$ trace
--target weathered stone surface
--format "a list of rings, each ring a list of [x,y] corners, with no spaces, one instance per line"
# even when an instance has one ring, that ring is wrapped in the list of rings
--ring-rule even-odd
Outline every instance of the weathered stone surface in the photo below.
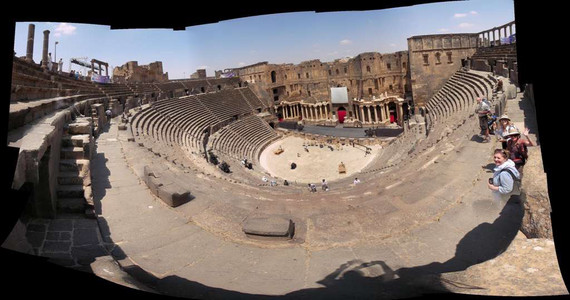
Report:
[[[528,147],[529,158],[524,167],[524,173],[522,181],[525,214],[522,222],[521,231],[529,238],[544,238],[553,239],[552,229],[550,215],[551,210],[547,187],[546,175],[542,163],[542,154],[539,147]]]
[[[162,185],[157,188],[158,195],[157,196],[164,202],[168,205],[172,207],[176,207],[185,203],[186,203],[192,199],[191,193],[186,189],[175,184],[170,184],[166,185]]]
[[[280,217],[272,216],[267,216],[263,217],[255,217],[249,218],[244,222],[243,227],[243,231],[247,234],[259,236],[272,237],[287,237],[291,238],[294,233],[294,224],[292,220]]]
[[[455,293],[502,296],[523,296],[568,295],[557,261],[554,243],[548,239],[528,239],[518,236],[504,253],[494,259],[472,266],[464,271],[442,274],[441,281],[447,289]]]

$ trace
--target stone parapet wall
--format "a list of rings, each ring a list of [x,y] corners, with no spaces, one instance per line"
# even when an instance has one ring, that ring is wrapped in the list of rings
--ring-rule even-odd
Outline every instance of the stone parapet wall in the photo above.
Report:
[[[550,200],[548,193],[547,182],[547,177],[543,165],[541,148],[538,146],[528,148],[529,158],[524,167],[524,173],[522,181],[522,195],[525,213],[522,221],[521,230],[528,238],[542,238],[553,239],[551,220],[550,215],[551,211]]]

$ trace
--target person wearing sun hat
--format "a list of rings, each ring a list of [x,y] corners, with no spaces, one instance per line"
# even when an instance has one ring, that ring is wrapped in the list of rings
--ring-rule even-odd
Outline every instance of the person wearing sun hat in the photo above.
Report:
[[[514,162],[517,169],[522,175],[522,168],[526,162],[528,158],[528,153],[527,146],[534,146],[533,142],[528,138],[529,129],[526,127],[522,134],[515,128],[511,128],[503,135],[507,140],[507,149],[510,154],[510,159]],[[521,135],[525,135],[525,139],[521,139]]]
[[[479,125],[481,129],[481,135],[485,135],[484,142],[489,142],[490,140],[489,134],[488,119],[488,114],[489,114],[491,110],[489,105],[480,97],[478,97],[477,99],[476,97],[477,105],[475,111],[475,112],[478,116],[479,120]]]
[[[507,140],[503,135],[510,130],[518,130],[515,125],[511,122],[511,120],[508,115],[504,114],[497,120],[497,123],[495,131],[495,135],[498,141],[502,143],[502,149],[506,149],[507,147]]]

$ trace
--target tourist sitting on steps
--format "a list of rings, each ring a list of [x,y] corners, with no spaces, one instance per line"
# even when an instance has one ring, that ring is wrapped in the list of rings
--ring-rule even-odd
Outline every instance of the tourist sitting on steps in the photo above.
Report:
[[[528,137],[529,129],[526,127],[522,134],[526,138],[521,140],[521,133],[515,128],[507,132],[503,135],[508,138],[507,143],[507,149],[510,153],[510,158],[515,164],[518,171],[522,174],[522,168],[526,162],[528,158],[528,146],[535,146],[532,142]]]
[[[495,135],[498,141],[502,143],[502,149],[507,149],[507,139],[503,136],[506,132],[514,130],[518,130],[514,124],[513,124],[508,116],[509,115],[504,114],[499,118],[497,122],[495,131]]]
[[[500,201],[507,201],[510,196],[513,192],[515,187],[516,181],[520,181],[520,174],[516,168],[514,162],[509,157],[510,153],[506,150],[502,149],[496,149],[493,156],[493,160],[496,166],[494,169],[493,177],[489,179],[488,188],[494,192],[496,196],[495,200]]]

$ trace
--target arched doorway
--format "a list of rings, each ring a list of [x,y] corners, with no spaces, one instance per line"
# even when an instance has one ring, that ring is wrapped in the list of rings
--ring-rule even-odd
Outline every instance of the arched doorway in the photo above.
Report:
[[[388,107],[389,113],[390,123],[394,123],[398,121],[397,112],[397,107],[396,103],[392,102],[390,102],[389,104],[388,102]]]
[[[346,114],[346,109],[342,106],[337,109],[337,114],[339,122],[340,123],[344,123],[344,121]]]

